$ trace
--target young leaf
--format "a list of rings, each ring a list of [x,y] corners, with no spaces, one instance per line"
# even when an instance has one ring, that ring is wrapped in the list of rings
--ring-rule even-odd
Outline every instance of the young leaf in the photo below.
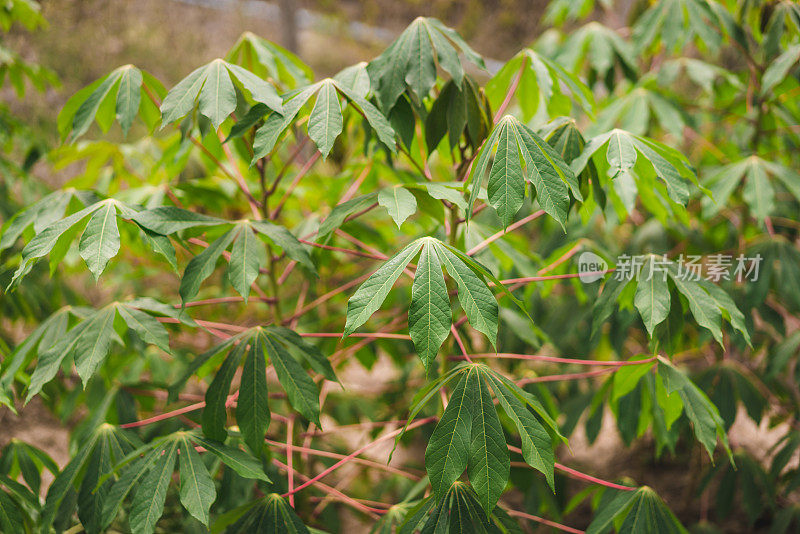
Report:
[[[308,121],[308,135],[316,144],[324,159],[329,153],[336,139],[343,130],[343,119],[338,95],[332,80],[321,84],[314,107]]]
[[[464,471],[468,464],[473,419],[472,413],[476,403],[475,399],[477,371],[470,369],[455,387],[445,410],[430,439],[425,454],[425,465],[435,495],[441,500],[447,491]]]
[[[654,266],[655,257],[650,256],[639,272],[636,293],[634,299],[634,304],[639,311],[648,333],[652,338],[656,326],[666,319],[669,313],[670,305],[670,297],[666,272],[656,272]]]
[[[400,187],[393,187],[380,190],[378,196],[378,203],[387,210],[399,229],[402,224],[408,217],[416,212],[417,208],[417,202],[415,197],[407,189]]]
[[[116,219],[116,205],[112,202],[107,202],[101,208],[94,212],[87,225],[80,240],[79,249],[81,257],[85,260],[87,266],[97,280],[110,259],[116,255],[120,248],[120,236]]]

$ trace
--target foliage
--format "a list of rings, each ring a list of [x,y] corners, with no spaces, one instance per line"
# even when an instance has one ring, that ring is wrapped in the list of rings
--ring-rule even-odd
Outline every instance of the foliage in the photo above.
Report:
[[[544,15],[551,25],[576,24],[567,34],[553,28],[491,74],[484,59],[455,31],[434,18],[418,17],[376,58],[318,81],[299,57],[253,34],[244,34],[227,55],[197,68],[170,89],[136,65],[122,65],[70,97],[55,124],[64,144],[47,155],[55,167],[82,161],[84,170],[55,192],[31,187],[30,168],[47,147],[28,143],[24,126],[4,104],[1,167],[9,178],[0,212],[4,319],[28,333],[0,337],[0,403],[12,411],[37,398],[64,420],[79,421],[71,432],[70,461],[61,467],[34,445],[12,440],[0,452],[0,530],[7,532],[117,531],[314,532],[344,530],[348,508],[377,532],[521,532],[524,520],[574,533],[572,522],[592,532],[681,532],[744,525],[786,533],[800,526],[798,452],[800,262],[797,94],[800,89],[800,11],[795,3],[680,0],[636,2],[622,31],[597,21],[618,3],[555,0]],[[662,463],[666,454],[681,463],[690,504],[635,482],[625,467],[608,481],[559,463],[583,436],[591,443],[614,426],[623,444]],[[49,72],[0,47],[0,83],[8,80],[17,93],[56,82]],[[767,456],[729,441],[728,430],[743,417],[775,427],[782,435]],[[34,29],[44,22],[32,0],[9,0],[0,7],[0,26]],[[394,440],[388,464],[363,456],[369,449]],[[703,275],[688,276],[685,258],[702,257]],[[746,258],[758,258],[757,271],[732,269]],[[367,373],[372,395],[353,377]],[[43,471],[55,477],[45,492]]]

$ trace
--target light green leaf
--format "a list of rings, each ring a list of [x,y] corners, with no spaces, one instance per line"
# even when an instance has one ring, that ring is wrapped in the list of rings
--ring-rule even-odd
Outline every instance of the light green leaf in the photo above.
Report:
[[[405,76],[405,81],[420,100],[425,99],[436,81],[436,67],[433,55],[433,47],[424,19],[418,19],[408,28],[412,31],[409,36],[409,68]]]
[[[308,121],[308,136],[315,142],[324,159],[328,155],[336,139],[343,129],[343,120],[339,98],[333,81],[322,82],[315,104]]]
[[[204,250],[190,261],[186,268],[182,277],[179,292],[183,303],[186,303],[196,296],[203,281],[211,275],[215,268],[218,259],[227,248],[236,236],[235,229],[228,231],[212,243]]]
[[[773,213],[775,202],[775,191],[770,181],[767,177],[764,166],[760,165],[758,158],[750,160],[746,173],[747,178],[742,192],[743,198],[750,208],[753,216],[761,221]]]
[[[240,379],[239,394],[236,410],[236,419],[245,442],[255,454],[259,455],[264,443],[264,437],[270,421],[270,413],[268,403],[268,393],[266,377],[266,362],[263,344],[260,340],[254,339],[247,354]]]
[[[586,531],[586,534],[602,534],[608,531],[612,525],[615,518],[627,510],[637,495],[637,491],[630,491],[616,490],[613,498],[609,499],[602,508],[599,509]]]
[[[162,115],[162,124],[166,125],[182,118],[188,114],[193,108],[198,95],[206,80],[208,72],[207,66],[205,65],[193,71],[168,92],[162,103],[160,108]]]
[[[472,411],[473,418],[469,454],[469,467],[468,472],[470,483],[477,493],[479,500],[487,515],[491,513],[504,489],[508,480],[510,469],[510,462],[504,433],[487,385],[488,380],[480,370],[476,373],[476,382],[477,390],[474,394],[474,403]]]
[[[290,232],[285,227],[261,220],[255,220],[250,222],[251,226],[258,232],[266,237],[285,252],[288,257],[306,267],[312,272],[316,274],[316,268],[311,258],[303,244]]]
[[[619,367],[615,372],[613,378],[612,401],[615,402],[632,391],[638,384],[642,377],[646,375],[653,367],[655,364],[653,361],[636,365],[627,365]],[[647,355],[633,356],[630,360],[642,359],[646,359]]]
[[[498,305],[496,299],[483,280],[478,277],[468,266],[449,250],[437,242],[436,247],[440,259],[450,277],[455,280],[458,288],[458,299],[472,327],[479,331],[488,337],[493,347],[496,346],[498,326]]]
[[[97,280],[110,259],[116,255],[120,248],[120,236],[116,219],[116,205],[112,202],[106,202],[101,208],[94,212],[87,225],[82,235],[79,246],[80,254],[89,269]]]
[[[434,493],[440,501],[452,485],[462,474],[468,465],[472,426],[473,422],[472,411],[476,402],[474,396],[476,391],[477,371],[470,369],[458,383],[450,397],[448,404],[429,441],[425,454],[425,465]]]
[[[132,65],[128,65],[122,69],[116,104],[116,115],[124,134],[127,134],[138,112],[141,98],[141,88],[143,80],[142,74],[140,70]]]
[[[653,490],[645,486],[635,492],[635,497],[626,517],[618,532],[626,534],[647,534],[655,532],[669,534],[683,534],[687,532],[675,516]]]
[[[146,476],[142,480],[134,495],[129,517],[129,524],[133,534],[152,534],[155,530],[156,525],[163,512],[168,487],[171,480],[177,454],[178,440],[173,440],[166,443],[163,447],[159,447],[163,454],[157,460]]]
[[[209,522],[209,509],[216,498],[216,491],[213,480],[198,453],[186,437],[180,439],[180,463],[179,467],[180,481],[180,499],[182,504],[190,514],[206,526]]]
[[[343,335],[346,337],[354,332],[359,327],[365,323],[374,312],[378,310],[395,282],[411,260],[415,256],[421,245],[421,240],[416,240],[405,247],[370,276],[349,299],[345,326]]]
[[[331,212],[320,225],[317,239],[320,241],[324,240],[329,234],[339,228],[349,216],[362,210],[365,209],[377,201],[377,197],[378,193],[373,192],[352,199],[335,206]]]
[[[234,87],[224,61],[220,59],[216,59],[207,66],[206,79],[199,96],[199,112],[207,117],[216,129],[236,109],[236,96]]]
[[[87,325],[81,333],[75,344],[75,366],[84,386],[96,371],[108,354],[114,331],[113,325],[116,314],[116,306],[109,306],[96,312],[91,318],[86,320]]]
[[[412,296],[408,314],[409,332],[416,350],[426,369],[430,369],[442,344],[449,334],[451,323],[451,312],[448,293],[438,255],[435,248],[435,241],[429,238],[425,242],[418,262],[412,287]]]
[[[310,86],[298,93],[283,105],[283,113],[271,113],[265,121],[263,126],[256,131],[256,135],[253,144],[254,155],[251,161],[251,166],[259,159],[270,154],[273,150],[277,141],[281,135],[294,120],[298,112],[319,88],[319,84],[315,84]]]
[[[319,414],[319,392],[317,386],[293,356],[278,342],[272,339],[265,334],[262,338],[267,353],[278,377],[279,382],[287,394],[290,404],[308,420],[320,427]]]
[[[416,198],[407,189],[400,187],[392,187],[381,190],[378,195],[378,203],[386,209],[399,228],[408,217],[416,212],[417,208]]]
[[[765,95],[786,78],[789,71],[800,59],[800,44],[795,44],[788,48],[770,64],[768,68],[764,71],[761,82],[761,96]]]
[[[78,108],[73,119],[71,139],[76,139],[88,131],[91,124],[103,103],[120,81],[122,73],[121,69],[117,69],[109,74]]]
[[[263,243],[256,237],[251,226],[247,223],[238,225],[240,228],[238,236],[232,245],[227,274],[232,286],[247,302],[251,285],[257,277],[261,268],[267,264],[266,252]]]
[[[282,105],[282,100],[272,85],[246,69],[234,64],[224,63],[229,71],[242,85],[252,96],[255,101],[264,104],[271,109],[279,113],[283,112]]]
[[[670,304],[670,295],[667,280],[666,270],[658,272],[656,268],[654,256],[649,256],[639,272],[637,280],[637,287],[634,299],[634,303],[640,314],[649,334],[652,338],[656,326],[665,320],[669,314]]]
[[[227,224],[227,221],[214,217],[171,206],[164,206],[138,212],[134,217],[134,221],[143,227],[158,234],[167,235],[189,228],[213,226]]]
[[[361,110],[369,125],[377,134],[379,139],[392,153],[396,153],[395,132],[387,118],[371,103],[367,100],[359,95],[356,91],[337,82],[336,87],[349,101]]]

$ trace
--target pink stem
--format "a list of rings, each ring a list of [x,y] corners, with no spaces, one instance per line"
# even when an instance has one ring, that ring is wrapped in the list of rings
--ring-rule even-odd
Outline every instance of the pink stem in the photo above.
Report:
[[[581,278],[601,274],[606,274],[615,271],[615,268],[602,271],[596,271],[581,273],[572,273],[544,276],[538,276],[501,280],[502,285],[533,282],[558,279]],[[494,287],[496,285],[492,282],[489,283],[490,287]]]
[[[451,331],[462,353],[464,359],[466,359],[469,363],[473,363],[457,330],[455,325],[451,325]]]
[[[519,84],[527,62],[528,57],[524,57],[515,78],[509,88],[505,98],[498,109],[493,120],[496,123],[502,116],[510,102]]]
[[[531,221],[536,219],[545,213],[543,209],[538,211],[510,225],[505,229],[496,233],[482,241],[467,252],[467,255],[471,256],[499,238],[508,233]]]
[[[354,333],[349,335],[348,337],[361,338],[373,338],[396,339],[411,340],[410,336],[405,334],[383,333],[377,332],[375,333]],[[338,338],[343,335],[340,333],[329,332],[331,333],[300,333],[299,335],[303,337],[332,338]]]
[[[516,382],[519,386],[532,383],[574,380],[592,377],[614,372],[619,368],[617,367],[606,367],[606,368],[594,371],[570,374],[551,375],[528,378],[524,378]]]
[[[295,493],[314,483],[340,467],[370,448],[380,443],[393,438],[403,432],[403,429],[398,429],[376,439],[353,452],[320,473],[294,489],[291,493]],[[426,424],[438,419],[435,415],[427,418],[419,420],[407,426],[405,430],[407,431]],[[288,492],[281,497],[286,497],[290,494]]]
[[[523,512],[508,509],[507,512],[510,515],[515,516],[537,522],[541,524],[555,528],[567,533],[578,534],[584,534],[585,531],[573,528],[556,522]]]
[[[593,366],[603,366],[616,367],[648,363],[656,360],[656,357],[641,360],[623,361],[605,361],[565,358],[539,355],[530,355],[511,353],[478,353],[471,356],[477,358],[516,359],[521,360],[544,361],[544,362],[570,364]],[[463,359],[459,356],[454,356],[455,359]]]

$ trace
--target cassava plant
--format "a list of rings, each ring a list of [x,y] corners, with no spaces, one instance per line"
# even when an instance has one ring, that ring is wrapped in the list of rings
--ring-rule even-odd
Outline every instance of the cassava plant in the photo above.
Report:
[[[2,226],[5,304],[27,293],[40,295],[42,306],[10,312],[3,324],[22,324],[27,336],[3,335],[0,402],[12,411],[37,398],[72,426],[69,463],[59,466],[32,444],[12,440],[0,453],[0,529],[4,532],[340,532],[354,528],[383,533],[525,532],[535,529],[598,533],[751,531],[790,532],[799,530],[800,305],[800,157],[800,7],[792,1],[670,0],[630,2],[554,0],[542,18],[551,29],[495,70],[458,33],[435,18],[417,18],[377,57],[320,80],[296,55],[251,33],[244,34],[227,55],[197,68],[170,89],[136,65],[121,66],[70,97],[56,119],[62,144],[47,155],[53,166],[84,163],[69,183],[32,201],[29,192]],[[620,441],[621,469],[601,477],[611,457],[578,467],[570,456],[604,434]],[[767,452],[727,437],[734,422],[747,419],[780,432]],[[2,27],[39,9],[31,0],[7,0],[0,5]],[[658,491],[665,457],[679,463],[679,492]],[[0,74],[16,85],[23,74],[9,54]],[[648,456],[652,470],[636,481],[635,457]],[[626,28],[604,26],[604,13],[629,20]],[[34,181],[24,166],[15,166],[16,182]],[[12,161],[19,148],[9,140],[3,161]],[[56,477],[45,491],[40,475],[45,469]]]

